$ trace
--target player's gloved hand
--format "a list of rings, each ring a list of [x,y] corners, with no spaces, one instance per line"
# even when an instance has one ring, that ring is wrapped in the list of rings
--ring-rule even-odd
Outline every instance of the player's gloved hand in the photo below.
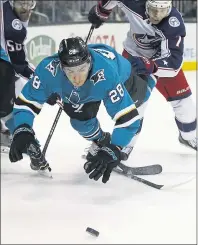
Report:
[[[103,132],[101,137],[98,139],[93,141],[100,147],[104,146],[110,143],[111,138],[111,134],[107,132]]]
[[[26,124],[22,124],[14,131],[13,138],[10,149],[9,156],[11,162],[16,162],[24,158],[22,154],[24,153],[29,155],[31,160],[31,168],[35,170],[41,169],[42,170],[46,169],[49,165],[46,161],[42,153],[41,152],[38,141],[35,138],[35,134],[33,130],[30,126]]]
[[[133,69],[133,71],[137,74],[149,75],[154,73],[157,72],[158,68],[157,64],[153,61],[144,57],[142,57],[130,56],[130,57],[129,61],[131,62]]]
[[[109,180],[112,170],[118,165],[121,159],[121,153],[120,149],[116,146],[110,143],[100,148],[96,155],[94,156],[88,161],[84,164],[84,168],[86,173],[89,174],[90,172],[89,178],[97,181],[101,176],[102,178],[102,182],[105,183]]]
[[[57,100],[61,100],[60,95],[57,93],[52,93],[48,99],[46,103],[48,103],[50,105],[55,105],[57,102]]]
[[[38,144],[35,138],[35,134],[33,130],[30,126],[26,124],[22,124],[17,128],[16,129],[13,134],[13,138],[10,149],[9,156],[11,162],[16,162],[22,159],[23,159],[22,153],[26,153],[27,155],[27,150],[31,143],[38,145]]]
[[[90,147],[86,156],[86,160],[89,161],[93,158],[92,157],[96,155],[100,147],[104,146],[110,143],[111,137],[110,133],[106,132],[102,132],[102,136],[98,139],[97,140],[93,140],[93,142]]]
[[[95,28],[99,28],[108,18],[111,12],[111,10],[106,10],[101,7],[100,3],[96,5],[91,8],[88,15],[88,19],[91,24],[92,22],[92,24]]]

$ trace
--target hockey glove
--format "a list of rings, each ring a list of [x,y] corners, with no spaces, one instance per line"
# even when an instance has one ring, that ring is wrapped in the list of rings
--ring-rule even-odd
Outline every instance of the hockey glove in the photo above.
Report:
[[[98,139],[97,140],[93,140],[93,142],[90,147],[87,154],[86,159],[88,161],[89,161],[93,158],[92,157],[96,155],[100,147],[104,146],[110,143],[111,136],[110,133],[106,132],[102,132],[102,136]]]
[[[130,58],[129,60],[132,65],[133,69],[133,71],[137,74],[149,75],[154,73],[157,72],[158,68],[157,64],[153,61],[144,57],[142,57],[130,56]]]
[[[99,4],[92,7],[89,12],[88,17],[89,22],[93,24],[92,25],[96,28],[99,28],[108,18],[111,12],[111,10],[106,10],[101,7],[100,2]]]
[[[109,180],[112,170],[118,165],[121,159],[121,152],[118,147],[112,144],[108,144],[105,146],[101,147],[97,153],[97,154],[84,164],[84,168],[86,173],[89,174],[90,172],[89,178],[97,181],[101,176],[102,178],[102,182],[105,183]]]
[[[46,103],[48,103],[50,105],[55,105],[57,102],[57,100],[61,100],[60,96],[58,96],[60,95],[56,93],[52,93],[48,99]]]
[[[49,165],[46,161],[42,153],[41,152],[38,142],[35,138],[35,134],[33,130],[29,125],[25,124],[24,124],[22,125],[21,125],[14,131],[13,138],[10,149],[9,156],[11,162],[16,162],[22,159],[23,159],[23,153],[28,154],[31,160],[31,167],[33,170],[37,170],[41,169],[42,170],[46,169]]]

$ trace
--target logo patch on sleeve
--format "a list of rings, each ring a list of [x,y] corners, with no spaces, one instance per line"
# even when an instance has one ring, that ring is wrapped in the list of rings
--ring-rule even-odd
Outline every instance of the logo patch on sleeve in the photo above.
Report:
[[[59,60],[54,59],[45,67],[50,73],[51,71],[51,73],[53,76],[54,78],[56,76],[58,69],[58,68],[60,64]]]
[[[180,26],[180,21],[175,17],[170,17],[169,20],[169,25],[173,27],[177,27]]]
[[[104,74],[104,69],[101,69],[99,70],[89,78],[91,79],[89,80],[93,81],[94,85],[97,83],[101,81],[106,80]]]
[[[14,19],[12,22],[12,27],[16,30],[22,30],[22,26],[23,28],[21,21],[18,19]]]

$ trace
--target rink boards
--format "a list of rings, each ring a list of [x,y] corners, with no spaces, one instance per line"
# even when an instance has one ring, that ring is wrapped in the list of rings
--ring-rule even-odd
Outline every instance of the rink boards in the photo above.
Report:
[[[75,36],[80,36],[86,38],[90,28],[90,24],[70,24],[66,25],[45,26],[33,27],[29,27],[29,31],[28,36],[26,43],[28,57],[31,63],[36,66],[43,58],[56,52],[57,52],[60,41],[64,38]],[[129,29],[129,23],[107,23],[98,29],[95,29],[90,40],[90,43],[104,43],[114,47],[117,51],[121,53],[123,49],[123,42]],[[196,23],[186,23],[186,32],[184,54],[184,58],[183,69],[186,71],[192,71],[197,69],[196,56]]]

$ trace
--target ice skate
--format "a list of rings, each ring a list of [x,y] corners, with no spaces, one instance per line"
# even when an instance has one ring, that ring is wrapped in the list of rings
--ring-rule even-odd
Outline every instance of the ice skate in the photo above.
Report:
[[[196,138],[192,140],[186,140],[182,138],[181,133],[179,136],[179,141],[182,145],[186,145],[185,146],[195,150],[197,151],[197,138]]]

